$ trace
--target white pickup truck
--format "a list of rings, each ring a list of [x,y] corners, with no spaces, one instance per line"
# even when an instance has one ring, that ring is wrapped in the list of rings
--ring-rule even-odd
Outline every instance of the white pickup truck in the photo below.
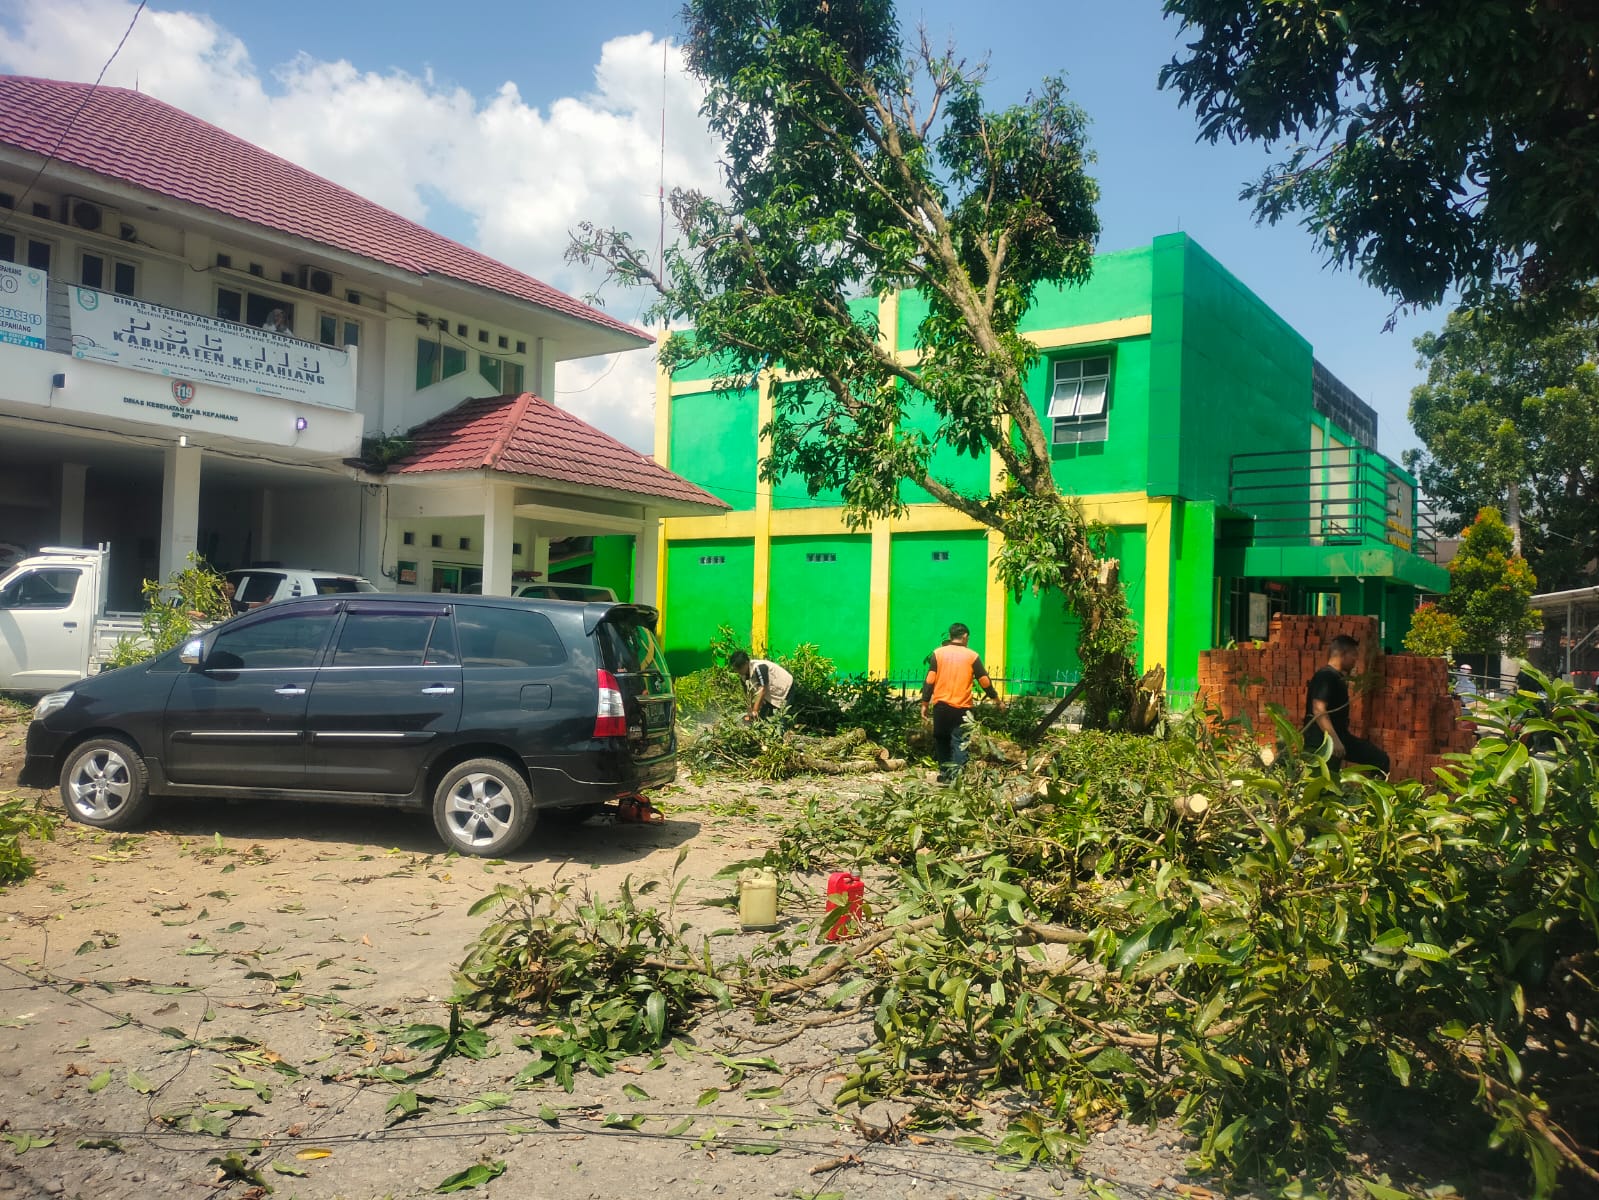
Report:
[[[36,556],[26,558],[0,576],[0,690],[43,694],[98,672],[121,638],[138,638],[143,634],[140,613],[106,613],[108,546],[96,550],[46,547]]]

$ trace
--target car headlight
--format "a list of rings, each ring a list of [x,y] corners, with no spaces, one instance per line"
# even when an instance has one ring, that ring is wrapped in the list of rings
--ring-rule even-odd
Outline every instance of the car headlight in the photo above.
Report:
[[[37,703],[33,711],[33,720],[43,719],[52,713],[65,707],[73,697],[73,693],[69,691],[63,691],[45,695]]]

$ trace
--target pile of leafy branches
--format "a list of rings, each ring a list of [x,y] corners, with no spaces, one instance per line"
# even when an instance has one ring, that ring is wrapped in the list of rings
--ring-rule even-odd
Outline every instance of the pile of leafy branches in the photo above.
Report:
[[[695,1010],[707,1002],[730,1008],[733,1000],[706,953],[692,955],[684,938],[685,926],[673,923],[673,911],[682,880],[673,888],[665,912],[639,902],[660,884],[624,882],[615,902],[587,896],[573,897],[571,885],[543,888],[502,886],[473,905],[473,916],[497,907],[500,915],[482,932],[459,969],[456,1000],[470,1008],[541,1013],[544,1026],[517,1042],[534,1057],[516,1078],[520,1086],[548,1076],[570,1092],[579,1068],[607,1075],[621,1059],[656,1049],[688,1025]]]
[[[1599,1008],[1592,983],[1599,948],[1599,718],[1558,682],[1543,702],[1524,695],[1482,706],[1487,735],[1431,788],[1330,771],[1322,759],[1299,752],[1292,722],[1279,725],[1287,752],[1270,763],[1240,731],[1191,719],[1165,741],[1079,735],[1007,769],[974,766],[956,789],[886,788],[878,799],[812,804],[767,859],[785,870],[854,865],[872,879],[881,926],[850,949],[824,948],[814,964],[718,963],[677,936],[632,947],[622,927],[578,929],[558,948],[548,928],[535,956],[547,972],[596,938],[595,954],[632,954],[655,974],[581,979],[584,1005],[646,995],[665,976],[684,988],[682,1012],[728,999],[758,1005],[812,995],[819,978],[871,1014],[872,1038],[838,1093],[840,1103],[911,1094],[959,1109],[978,1092],[1025,1098],[1009,1134],[985,1148],[1030,1156],[1068,1153],[1084,1131],[1107,1117],[1174,1115],[1197,1140],[1197,1161],[1209,1170],[1295,1192],[1345,1171],[1350,1134],[1403,1113],[1424,1114],[1429,1134],[1517,1155],[1530,1167],[1529,1195],[1553,1196],[1563,1170],[1595,1178],[1593,1150],[1565,1132],[1589,1121],[1591,1064],[1599,1057]],[[482,994],[544,1003],[510,973],[478,972]],[[1012,785],[1022,770],[1031,782],[1023,808]]]
[[[34,870],[34,859],[23,849],[23,838],[30,838],[36,841],[51,839],[60,820],[55,810],[36,802],[0,792],[0,886],[16,882],[31,876]],[[0,697],[0,730],[25,728],[31,714],[31,706],[6,697]]]
[[[1170,743],[1167,770],[1146,776],[1143,795],[1054,771],[1049,801],[1018,812],[977,779],[955,796],[886,795],[841,823],[839,812],[810,814],[774,854],[785,865],[813,865],[831,830],[841,830],[859,861],[898,863],[890,921],[938,920],[901,939],[871,983],[876,1037],[840,1095],[861,1100],[935,1085],[941,1092],[1022,1087],[1065,1128],[1078,1130],[1103,1113],[1175,1114],[1196,1137],[1206,1167],[1279,1185],[1340,1170],[1348,1135],[1364,1115],[1401,1107],[1526,1159],[1535,1196],[1551,1195],[1563,1167],[1595,1178],[1593,1156],[1550,1113],[1579,1111],[1598,1046],[1592,970],[1599,953],[1599,856],[1596,845],[1599,721],[1558,683],[1547,706],[1516,697],[1491,709],[1500,730],[1452,768],[1438,789],[1330,774],[1320,760],[1293,753],[1266,769],[1250,748],[1195,725]],[[1197,792],[1209,801],[1204,819],[1184,817],[1182,799]],[[1529,755],[1523,735],[1547,745],[1547,757]]]
[[[747,721],[741,716],[727,715],[712,724],[681,735],[678,760],[696,773],[724,771],[764,780],[781,780],[804,774],[840,775],[904,768],[906,759],[894,756],[888,748],[868,740],[864,730],[852,727],[828,736],[804,734],[783,719]]]
[[[838,676],[835,662],[809,643],[797,647],[793,653],[773,658],[794,677],[794,685],[780,723],[746,723],[741,720],[749,699],[743,682],[726,663],[740,646],[734,631],[724,625],[710,645],[715,665],[674,680],[679,715],[702,727],[685,731],[682,761],[693,770],[738,770],[759,778],[782,779],[805,771],[796,760],[789,731],[810,737],[834,737],[857,730],[872,747],[896,758],[905,756],[920,725],[917,704],[898,693],[887,681],[862,675]]]
[[[35,865],[34,859],[24,851],[21,840],[25,837],[40,840],[50,840],[60,820],[54,812],[33,801],[9,796],[0,798],[0,887],[32,876]]]

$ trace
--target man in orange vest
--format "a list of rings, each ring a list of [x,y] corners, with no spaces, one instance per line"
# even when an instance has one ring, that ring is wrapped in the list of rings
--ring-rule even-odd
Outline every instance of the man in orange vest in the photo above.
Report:
[[[939,783],[951,783],[966,760],[966,739],[975,686],[981,687],[991,700],[999,701],[999,696],[978,654],[968,646],[970,631],[964,623],[951,624],[946,642],[926,658],[928,669],[923,688],[921,710],[924,721],[928,718],[930,705],[936,756],[939,764]]]

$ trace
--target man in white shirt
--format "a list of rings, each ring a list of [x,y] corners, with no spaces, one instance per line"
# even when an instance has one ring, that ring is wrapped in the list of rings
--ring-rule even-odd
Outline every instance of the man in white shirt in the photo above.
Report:
[[[739,675],[750,691],[751,697],[745,720],[765,719],[786,708],[792,692],[794,682],[792,674],[776,663],[766,659],[753,659],[745,652],[741,650],[733,653],[728,663]]]

